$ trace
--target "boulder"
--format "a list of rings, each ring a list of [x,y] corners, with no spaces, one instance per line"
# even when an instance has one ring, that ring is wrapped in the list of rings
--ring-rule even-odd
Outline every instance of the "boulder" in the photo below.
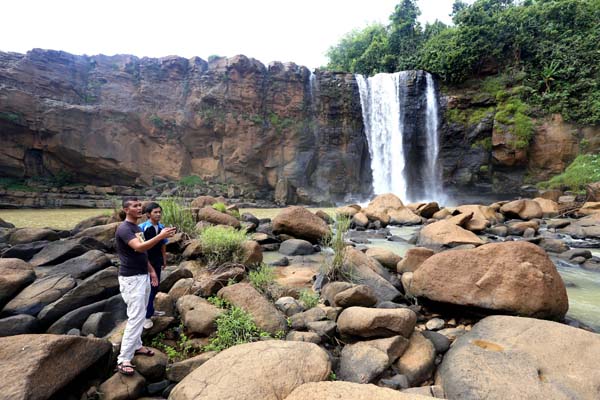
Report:
[[[75,235],[74,238],[78,238],[87,237],[92,238],[101,243],[108,248],[112,248],[114,243],[115,235],[117,228],[120,224],[120,222],[115,222],[110,224],[95,226],[91,227],[83,230]]]
[[[126,306],[120,294],[107,299],[99,301],[79,308],[69,312],[61,317],[48,328],[47,332],[57,334],[65,334],[73,328],[80,329],[89,317],[91,315],[95,313],[104,312],[110,315],[113,322],[113,326],[117,326],[121,322],[127,320]]]
[[[334,223],[334,221],[332,217],[329,214],[322,210],[317,210],[315,213],[315,215],[322,219],[325,222],[329,225]]]
[[[327,382],[307,383],[300,386],[289,395],[285,400],[336,400],[340,399],[357,400],[431,400],[430,396],[423,396],[416,394],[403,393],[396,390],[376,386],[372,384],[362,384],[350,382],[337,381]]]
[[[343,266],[349,273],[355,283],[370,286],[373,290],[378,301],[392,301],[402,297],[401,293],[388,281],[391,277],[390,272],[385,269],[374,259],[365,255],[364,253],[352,247],[346,247],[344,257]]]
[[[375,337],[388,337],[397,335],[401,335],[407,338],[411,335],[416,323],[416,315],[411,309],[382,309],[358,307],[351,307],[344,310],[338,318],[338,329],[340,334],[348,336],[357,336],[366,338]]]
[[[0,309],[13,298],[24,288],[35,281],[35,275],[33,267],[23,260],[15,258],[2,258],[0,261]]]
[[[90,250],[85,253],[77,257],[68,260],[51,268],[51,269],[44,273],[43,276],[47,276],[62,273],[70,275],[75,279],[84,279],[106,268],[112,264],[111,260],[101,250]]]
[[[557,202],[549,199],[539,197],[533,199],[540,207],[542,209],[543,217],[546,218],[552,218],[556,217],[559,213],[559,206]]]
[[[264,341],[239,345],[223,351],[201,365],[183,379],[173,390],[170,395],[169,400],[221,400],[225,399],[248,400],[277,400],[284,399],[297,387],[308,382],[321,381],[327,378],[331,370],[329,358],[326,352],[313,343],[290,341]]]
[[[287,296],[281,297],[275,302],[275,306],[283,313],[288,317],[299,313],[304,311],[304,307],[301,305],[299,301],[292,297]]]
[[[335,336],[337,328],[337,324],[333,321],[329,320],[322,321],[318,321],[310,322],[306,324],[306,328],[311,332],[316,334],[324,341],[331,340]]]
[[[378,195],[368,204],[368,207],[378,208],[399,210],[405,207],[404,205],[399,197],[392,193],[388,193],[384,194]]]
[[[361,211],[361,207],[359,206],[354,207],[352,206],[345,206],[341,207],[338,207],[335,211],[336,215],[344,217],[352,218],[355,214]]]
[[[55,241],[60,239],[58,233],[51,229],[45,228],[21,228],[13,231],[9,236],[8,243],[12,245],[24,244],[39,241]]]
[[[71,239],[56,241],[49,244],[39,252],[29,261],[32,265],[36,266],[57,265],[75,257],[77,257],[93,249],[101,250],[104,249],[104,245],[93,238],[86,237],[82,237],[77,239]]]
[[[408,347],[395,364],[395,369],[401,374],[406,375],[412,387],[417,386],[429,378],[433,371],[436,354],[434,345],[430,340],[424,337],[422,333],[416,331],[411,335]]]
[[[423,218],[419,216],[412,211],[408,207],[404,207],[398,210],[390,209],[386,211],[390,219],[389,223],[392,225],[417,225],[423,223]]]
[[[323,309],[318,307],[315,307],[304,312],[299,313],[292,315],[289,319],[289,324],[292,329],[301,330],[306,329],[308,324],[312,322],[321,321],[326,319],[326,313]]]
[[[103,340],[73,336],[42,334],[44,335],[22,335],[0,338],[0,363],[4,375],[3,380],[1,398],[14,400],[45,399],[49,398],[56,392],[109,353],[112,347],[109,342]]]
[[[427,219],[432,218],[434,214],[441,210],[437,202],[429,202],[418,208],[417,211],[420,216]]]
[[[38,315],[38,318],[44,326],[48,326],[62,316],[71,311],[84,306],[113,296],[119,293],[118,271],[116,267],[110,267],[96,273],[83,281],[55,301],[45,306]]]
[[[275,308],[275,306],[265,298],[251,285],[247,283],[238,283],[223,288],[218,292],[218,296],[226,300],[230,303],[241,308],[252,316],[257,327],[273,335],[287,331],[287,322],[285,316]]]
[[[505,242],[485,245],[472,250],[457,250],[436,254],[429,258],[414,272],[410,289],[412,295],[440,302],[514,313],[521,315],[548,318],[562,319],[568,308],[568,300],[564,284],[553,263],[541,248],[528,242]]]
[[[286,336],[286,341],[297,341],[313,343],[317,344],[321,343],[321,336],[314,332],[308,332],[290,331]]]
[[[597,365],[600,358],[600,335],[558,323],[534,319],[505,316],[490,316],[475,324],[470,332],[457,339],[445,356],[438,370],[439,376],[447,398],[472,400],[485,398],[490,400],[501,399],[597,399],[600,385],[600,376]],[[548,356],[550,350],[553,356]]]
[[[298,239],[288,239],[281,243],[279,250],[279,252],[285,255],[291,256],[302,255],[309,255],[315,252],[312,244],[306,240]]]
[[[493,224],[503,221],[502,215],[496,213],[496,211],[493,207],[481,205],[463,205],[456,208],[456,212],[457,211],[462,214],[466,214],[473,213],[472,219],[477,220],[485,220]]]
[[[230,226],[239,229],[241,225],[238,219],[228,214],[218,211],[213,208],[209,206],[205,206],[198,211],[197,221],[201,222],[204,221],[216,225],[221,225]]]
[[[167,370],[166,378],[173,382],[179,382],[193,371],[218,354],[218,352],[214,351],[208,351],[210,352],[205,352],[191,358],[171,364]]]
[[[39,321],[33,316],[25,314],[22,314],[0,319],[0,337],[37,333],[39,328]]]
[[[188,240],[187,244],[184,249],[182,254],[182,258],[186,260],[193,259],[195,259],[199,257],[203,254],[202,249],[202,244],[200,240],[196,239],[193,239],[189,241]]]
[[[208,336],[216,330],[216,320],[224,311],[208,302],[207,300],[194,295],[185,295],[178,300],[176,305],[177,309],[181,316],[181,320],[187,332],[203,336]]]
[[[359,227],[365,228],[367,227],[369,223],[369,219],[368,218],[365,214],[361,212],[358,212],[352,216],[351,222],[355,225]]]
[[[520,236],[524,234],[527,229],[530,228],[537,232],[539,228],[539,223],[536,221],[516,221],[514,222],[509,222],[507,227],[508,231],[508,234],[512,235],[516,235]]]
[[[336,306],[347,308],[353,306],[370,307],[376,304],[377,302],[374,292],[368,285],[357,285],[342,291],[335,295],[334,302]]]
[[[255,241],[251,240],[247,240],[242,243],[243,256],[241,262],[242,264],[247,266],[260,265],[263,260],[263,252],[260,244]]]
[[[446,220],[443,220],[424,226],[419,233],[417,243],[420,246],[439,248],[440,247],[454,247],[465,244],[482,245],[484,241],[471,232],[462,228],[455,224]]]
[[[30,260],[32,257],[48,245],[49,241],[42,240],[34,242],[15,245],[7,249],[2,252],[2,258],[17,258],[26,261]]]
[[[211,196],[200,196],[196,198],[189,204],[191,208],[201,209],[208,206],[212,206],[213,204],[218,203],[217,199]]]
[[[407,272],[415,272],[418,268],[425,260],[434,255],[434,252],[430,249],[422,247],[413,247],[415,248],[408,249],[406,253],[404,258],[397,265],[397,272],[401,274]]]
[[[600,202],[586,202],[577,210],[577,214],[581,216],[593,215],[594,214],[600,213]]]
[[[543,213],[542,209],[538,203],[532,200],[526,199],[520,199],[505,204],[500,208],[500,212],[509,218],[518,218],[524,220],[528,220],[536,218],[543,218]]]
[[[155,348],[149,347],[154,353],[154,356],[135,355],[131,363],[136,366],[136,371],[146,378],[149,382],[156,382],[163,379],[168,361],[167,355]]]
[[[595,183],[590,183],[586,185],[586,197],[588,201],[595,202],[600,202],[600,182],[593,182]]]
[[[374,247],[369,249],[364,253],[368,256],[373,258],[379,262],[383,266],[391,270],[395,270],[397,265],[402,259],[402,257],[390,250],[385,249],[381,248]]]
[[[312,243],[316,243],[330,234],[329,226],[321,219],[305,208],[297,206],[291,206],[281,211],[272,221],[274,234],[288,234],[299,239],[304,239]]]
[[[1,315],[8,316],[8,315],[27,314],[35,316],[47,305],[57,300],[76,285],[75,279],[66,274],[58,274],[52,276],[38,279],[28,286],[10,301],[3,309]]]
[[[409,341],[405,338],[401,336],[395,336],[388,338],[359,342],[347,345],[342,349],[338,377],[340,380],[360,383],[368,383],[372,382],[395,361],[403,354],[408,345]]]
[[[104,400],[125,400],[138,399],[144,392],[146,381],[142,375],[137,372],[130,376],[126,376],[118,372],[117,372],[99,386],[98,391],[103,394],[101,398]]]
[[[174,284],[173,287],[169,290],[168,295],[176,302],[183,296],[192,294],[195,290],[194,285],[195,281],[194,278],[184,278],[186,279],[181,279]]]
[[[234,266],[220,269],[213,272],[207,271],[199,276],[197,278],[195,285],[197,289],[196,294],[202,296],[206,297],[214,295],[222,288],[228,285],[231,281],[238,282],[242,280],[246,274],[246,269],[242,266]]]
[[[6,228],[10,229],[11,228],[15,228],[15,225],[0,218],[0,228]]]
[[[84,323],[81,328],[81,336],[87,336],[104,337],[112,331],[114,327],[114,321],[109,313],[105,312],[97,312],[99,313],[94,313],[89,316]]]
[[[169,291],[175,283],[181,279],[192,278],[193,276],[192,272],[188,269],[181,266],[169,266],[161,273],[161,281],[159,285],[159,291],[162,292],[169,292]]]
[[[78,223],[71,231],[71,235],[74,235],[88,228],[101,225],[105,225],[111,223],[112,217],[108,215],[99,215],[97,216],[93,216],[85,219]]]

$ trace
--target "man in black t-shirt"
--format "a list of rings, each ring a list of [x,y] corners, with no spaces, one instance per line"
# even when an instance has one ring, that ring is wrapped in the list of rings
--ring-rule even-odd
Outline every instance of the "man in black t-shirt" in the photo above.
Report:
[[[135,198],[124,198],[122,205],[127,218],[118,227],[115,235],[117,252],[120,260],[119,277],[119,282],[121,294],[127,306],[127,324],[123,336],[120,353],[117,360],[117,368],[120,373],[131,376],[134,372],[134,366],[130,363],[135,354],[153,356],[153,352],[142,345],[141,337],[150,291],[150,287],[158,285],[157,275],[149,261],[146,252],[150,248],[175,233],[175,228],[165,228],[160,233],[150,240],[144,241],[143,235],[136,222],[142,213],[142,203]]]

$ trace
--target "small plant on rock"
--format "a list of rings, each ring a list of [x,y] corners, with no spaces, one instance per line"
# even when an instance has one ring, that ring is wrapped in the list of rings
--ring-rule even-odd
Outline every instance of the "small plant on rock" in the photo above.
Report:
[[[225,213],[227,210],[227,206],[223,203],[219,202],[212,204],[212,208],[220,212]]]
[[[275,277],[275,273],[274,268],[263,263],[257,270],[251,270],[248,276],[251,284],[259,291],[264,293],[268,288],[274,281]]]
[[[162,223],[166,226],[172,226],[177,227],[178,231],[184,232],[190,236],[195,236],[196,224],[191,210],[183,205],[182,201],[174,198],[169,198],[160,202],[162,209]]]
[[[246,239],[246,232],[243,230],[237,230],[231,227],[215,226],[209,226],[202,230],[199,238],[202,246],[203,252],[210,266],[214,267],[219,266],[227,262],[238,262],[242,260],[243,256],[243,249],[242,244]]]
[[[314,307],[318,305],[319,301],[319,295],[311,290],[307,289],[304,289],[300,292],[298,300],[304,305],[305,309],[309,309]]]
[[[216,321],[217,329],[215,337],[211,339],[210,343],[204,347],[204,351],[220,351],[236,345],[250,342],[258,340],[261,336],[261,332],[250,315],[239,307],[232,306],[229,310],[218,317]]]
[[[350,220],[348,217],[338,216],[334,232],[324,239],[323,243],[325,247],[329,248],[333,251],[333,255],[327,258],[322,267],[322,273],[331,281],[352,281],[352,271],[348,270],[344,265],[345,251],[346,245],[344,239],[344,237],[350,226]]]

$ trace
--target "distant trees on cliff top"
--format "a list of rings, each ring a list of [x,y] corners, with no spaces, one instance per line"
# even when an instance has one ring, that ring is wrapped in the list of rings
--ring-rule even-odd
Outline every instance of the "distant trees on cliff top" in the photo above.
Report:
[[[420,11],[415,0],[402,0],[397,4],[387,26],[376,24],[352,31],[328,51],[329,63],[326,69],[347,71],[371,75],[380,72],[392,72],[409,69],[423,69],[438,75],[445,82],[457,84],[472,78],[498,73],[508,76],[511,85],[518,86],[524,100],[547,113],[559,112],[568,120],[588,124],[600,124],[600,0],[477,0],[471,6],[460,0],[455,0],[452,13],[453,27],[438,21],[423,26],[417,21]]]

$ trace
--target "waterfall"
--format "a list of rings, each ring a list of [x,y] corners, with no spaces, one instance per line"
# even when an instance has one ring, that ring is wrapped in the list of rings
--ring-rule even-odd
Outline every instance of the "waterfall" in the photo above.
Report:
[[[446,201],[442,189],[440,169],[438,165],[439,143],[437,95],[432,75],[421,71],[404,71],[392,74],[380,74],[367,78],[361,75],[356,75],[360,96],[365,134],[368,142],[371,161],[374,194],[391,192],[408,202],[434,200],[440,202]]]

